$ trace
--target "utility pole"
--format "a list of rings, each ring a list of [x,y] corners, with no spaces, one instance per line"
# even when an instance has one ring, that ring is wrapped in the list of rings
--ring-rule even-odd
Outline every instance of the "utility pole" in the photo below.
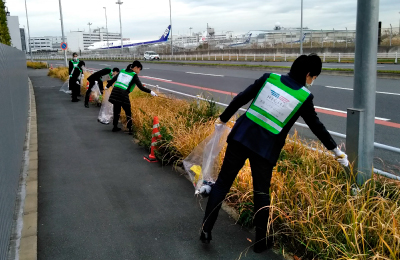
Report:
[[[29,44],[30,58],[33,63],[32,51],[31,46],[31,40],[30,36],[29,23],[28,19],[27,6],[26,0],[25,1],[26,16],[27,22],[28,32]]]
[[[119,1],[115,3],[119,5],[119,13],[120,27],[121,43],[121,53],[123,53],[123,42],[122,29],[121,14],[121,10],[120,8],[123,3],[123,2],[120,1],[122,0],[117,0]]]
[[[63,18],[62,13],[62,9],[61,0],[59,0],[60,16],[61,24],[62,34],[62,38],[63,42],[67,42],[66,41],[64,33]],[[67,58],[67,50],[64,50],[64,56],[65,66],[68,67]]]
[[[103,7],[105,10],[106,27],[106,31],[107,43],[107,53],[109,53],[109,42],[108,27],[107,18],[106,7]]]
[[[390,46],[392,46],[392,25],[390,24],[391,29],[390,34]]]
[[[348,43],[347,42],[348,38],[347,35],[348,37],[347,31],[347,27],[345,27],[346,29],[346,34],[345,38],[346,44],[346,49],[348,47]]]
[[[304,54],[303,53],[303,39],[302,41],[303,37],[303,0],[301,0],[301,21],[300,36],[300,55]]]
[[[89,22],[88,25],[89,25],[89,30],[90,38],[89,43],[90,41],[89,47],[91,43],[92,45],[91,38],[91,27],[90,26],[93,24]]]
[[[335,35],[335,30],[333,27],[333,32],[334,38],[333,43],[333,47],[335,47],[336,36]]]
[[[170,14],[170,24],[171,28],[170,26],[171,43],[171,57],[172,59],[173,51],[173,41],[172,26],[172,22],[171,7],[171,0],[169,0]]]
[[[350,162],[354,162],[354,172],[357,173],[357,183],[362,186],[366,181],[372,177],[373,171],[374,144],[375,122],[375,116],[377,65],[378,31],[379,13],[379,1],[375,0],[357,0],[356,42],[355,57],[353,108],[349,108],[347,112],[346,146]]]

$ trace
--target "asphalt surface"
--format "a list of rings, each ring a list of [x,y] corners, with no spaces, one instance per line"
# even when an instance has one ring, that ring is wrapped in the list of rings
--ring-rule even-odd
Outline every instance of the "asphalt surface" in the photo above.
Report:
[[[194,190],[190,182],[169,167],[162,167],[158,164],[151,164],[143,160],[143,155],[149,152],[133,143],[130,136],[121,132],[112,134],[110,125],[103,125],[97,122],[98,108],[93,106],[88,109],[83,107],[83,101],[71,103],[69,95],[59,91],[62,84],[60,80],[47,77],[46,70],[30,70],[29,74],[34,86],[37,108],[38,128],[39,177],[38,259],[60,260],[97,259],[228,259],[284,259],[269,250],[260,255],[247,250],[251,243],[248,239],[254,240],[253,234],[237,225],[225,212],[221,211],[213,233],[213,239],[211,245],[203,245],[198,238],[206,201],[194,197]]]

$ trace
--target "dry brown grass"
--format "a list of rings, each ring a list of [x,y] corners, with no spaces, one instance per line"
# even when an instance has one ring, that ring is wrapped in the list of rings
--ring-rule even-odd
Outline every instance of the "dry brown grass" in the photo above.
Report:
[[[43,62],[33,62],[27,61],[27,67],[35,69],[40,69],[47,68],[47,63]]]

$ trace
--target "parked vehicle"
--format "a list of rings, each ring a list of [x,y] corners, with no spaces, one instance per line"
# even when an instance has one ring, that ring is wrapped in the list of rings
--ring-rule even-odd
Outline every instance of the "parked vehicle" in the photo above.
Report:
[[[159,60],[160,58],[158,54],[156,52],[152,51],[146,51],[144,54],[144,60]]]

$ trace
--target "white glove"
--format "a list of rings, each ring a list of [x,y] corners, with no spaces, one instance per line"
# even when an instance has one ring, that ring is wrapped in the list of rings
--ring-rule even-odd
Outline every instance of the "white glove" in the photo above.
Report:
[[[227,123],[222,122],[220,118],[221,117],[218,117],[215,122],[215,125],[224,125]]]
[[[153,91],[152,90],[150,94],[155,97],[155,96],[159,96]]]
[[[346,167],[349,165],[348,156],[338,148],[337,147],[331,151],[334,153],[337,160],[340,164]]]
[[[95,80],[95,84],[98,84],[97,80],[96,82]]]
[[[104,90],[107,90],[109,88],[105,87],[104,86]]]
[[[75,83],[79,85],[81,83],[78,81]]]

